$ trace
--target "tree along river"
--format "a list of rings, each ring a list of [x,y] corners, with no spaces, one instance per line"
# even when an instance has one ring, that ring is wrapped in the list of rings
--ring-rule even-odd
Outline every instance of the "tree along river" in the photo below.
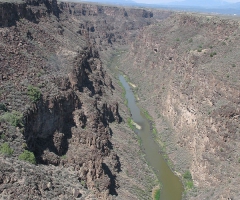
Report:
[[[119,79],[126,91],[126,98],[128,101],[128,106],[132,115],[132,120],[140,126],[141,126],[141,129],[136,129],[137,134],[141,139],[146,159],[154,170],[162,187],[161,189],[160,200],[182,200],[182,193],[184,189],[182,184],[179,178],[173,173],[160,153],[160,148],[153,139],[149,121],[140,110],[136,103],[134,95],[129,85],[125,79],[123,75],[119,75]]]

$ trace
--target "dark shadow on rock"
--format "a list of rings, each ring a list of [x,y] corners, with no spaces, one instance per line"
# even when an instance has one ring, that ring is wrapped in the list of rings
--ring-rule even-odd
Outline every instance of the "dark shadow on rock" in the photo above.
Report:
[[[111,83],[111,89],[115,90],[114,84],[113,86]]]
[[[116,191],[117,186],[116,185],[116,175],[112,174],[112,173],[108,166],[104,163],[102,163],[102,166],[105,174],[108,175],[108,176],[110,179],[109,193],[112,195],[114,195],[118,196],[118,193]]]
[[[45,0],[44,3],[48,10],[49,15],[50,14],[53,13],[53,15],[55,15],[58,19],[59,17],[59,15],[61,11],[60,10],[57,4],[57,0],[52,0],[50,5],[50,2],[47,0]]]
[[[57,100],[55,99],[51,102],[44,102],[41,99],[33,110],[29,110],[25,118],[25,130],[24,134],[26,142],[30,151],[34,152],[38,163],[45,164],[51,164],[58,165],[59,157],[66,154],[69,146],[68,141],[72,136],[71,128],[75,126],[73,118],[73,111],[76,109],[75,106],[80,107],[80,104],[72,94],[67,97],[61,97]],[[49,110],[49,104],[54,106]]]
[[[121,163],[118,155],[116,154],[114,154],[114,159],[117,161],[115,166],[114,167],[117,171],[118,173],[122,171],[121,168]]]
[[[119,123],[123,122],[123,119],[119,113],[118,118],[119,116]]]
[[[111,137],[113,134],[113,130],[112,132],[111,128],[109,128],[109,133]]]
[[[46,150],[47,150],[52,153],[53,153],[57,156],[61,156],[66,154],[68,150],[69,146],[68,139],[70,139],[72,136],[71,128],[75,126],[75,125],[72,118],[71,117],[67,123],[65,120],[61,133],[58,133],[58,130],[55,131],[56,134],[54,134],[54,133],[47,138],[36,138],[35,143],[35,145],[34,152],[38,163],[45,164],[51,164],[56,165],[60,164],[58,162],[54,162],[54,158],[50,157],[45,159],[43,159],[45,149]],[[60,135],[60,137],[56,136],[59,135]],[[53,160],[50,159],[52,158]]]
[[[112,143],[108,140],[108,148],[112,150],[113,148],[113,147]],[[103,148],[104,148],[104,147],[103,146]]]

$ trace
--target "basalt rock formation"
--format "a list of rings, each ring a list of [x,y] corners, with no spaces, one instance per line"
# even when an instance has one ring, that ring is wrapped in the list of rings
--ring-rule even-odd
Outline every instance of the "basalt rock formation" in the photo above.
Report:
[[[12,2],[14,3],[1,3],[1,16],[0,20],[1,22],[0,27],[8,27],[14,25],[16,25],[16,22],[20,20],[18,19],[24,18],[30,21],[35,22],[39,22],[39,19],[50,14],[54,14],[55,16],[59,17],[60,10],[59,9],[57,4],[57,0],[51,0],[53,1],[46,0],[42,0],[38,1],[34,0],[27,0],[18,4],[19,3]],[[40,10],[38,7],[40,7],[41,6]],[[33,6],[35,7],[30,7]]]
[[[40,1],[32,0],[20,2],[0,2],[1,13],[0,24],[0,64],[0,89],[1,93],[0,122],[1,145],[6,142],[13,151],[9,154],[2,152],[0,160],[0,198],[23,199],[74,199],[78,198],[87,199],[112,199],[118,195],[125,198],[135,199],[138,187],[143,187],[147,193],[144,198],[148,198],[151,194],[147,188],[155,183],[139,182],[146,175],[154,180],[154,175],[142,158],[136,158],[139,148],[135,137],[127,127],[119,129],[119,125],[123,120],[119,113],[119,103],[121,90],[103,68],[99,52],[103,48],[109,48],[110,44],[117,43],[121,44],[126,43],[127,39],[117,28],[111,25],[117,15],[129,20],[120,20],[116,26],[120,24],[128,29],[135,30],[150,23],[152,12],[136,9],[133,13],[129,13],[124,9],[105,6],[65,3],[59,3],[55,0],[44,0]],[[133,145],[120,157],[117,152],[122,153],[122,149],[118,150],[113,145],[121,146],[121,141],[112,134],[118,134]],[[19,155],[27,150],[34,153],[37,166],[20,160]],[[135,162],[142,163],[138,170],[143,171],[140,175],[129,171],[130,177],[124,177],[126,162],[128,168],[134,168]],[[144,19],[138,24],[133,23],[134,17]],[[136,188],[132,189],[126,184],[136,180],[140,180],[130,185]]]

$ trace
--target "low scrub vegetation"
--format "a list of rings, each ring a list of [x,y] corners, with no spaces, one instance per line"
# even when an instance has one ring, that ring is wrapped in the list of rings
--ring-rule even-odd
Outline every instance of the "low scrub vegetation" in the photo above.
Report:
[[[0,137],[0,139],[4,140],[6,138],[5,134],[1,134]]]
[[[29,150],[24,150],[24,152],[23,153],[19,155],[19,159],[22,160],[26,161],[33,164],[36,164],[35,154],[34,156],[33,152],[27,151]]]
[[[5,113],[7,110],[6,105],[2,103],[0,103],[0,110],[4,111]]]
[[[128,102],[126,98],[126,91],[124,87],[120,81],[119,82],[118,81],[119,85],[122,89],[122,98],[124,99],[124,103],[127,107],[128,103]]]
[[[23,125],[22,123],[22,119],[23,117],[21,113],[17,111],[11,111],[13,112],[9,112],[3,113],[5,114],[0,117],[0,122],[3,121],[7,122],[11,125],[17,127],[17,126],[21,126]]]
[[[147,111],[143,109],[142,110],[142,111],[144,115],[147,119],[152,121],[153,119],[148,112],[149,111]]]
[[[28,86],[28,91],[27,93],[32,102],[38,102],[36,101],[40,100],[41,96],[41,92],[39,88],[37,87],[35,87],[31,85]]]
[[[152,131],[154,135],[157,135],[157,131],[156,127],[153,127],[153,131]]]
[[[154,196],[154,200],[159,200],[160,198],[160,189],[159,189],[155,192]]]
[[[6,143],[3,143],[0,147],[0,152],[3,154],[8,155],[12,155],[14,151],[12,151],[14,150],[10,148],[9,144],[5,142]]]
[[[130,128],[130,129],[134,130],[134,126],[133,121],[131,118],[128,118],[127,121],[127,123]]]
[[[192,176],[189,170],[187,170],[184,174],[183,176],[185,184],[185,186],[187,190],[191,190],[194,186],[193,183]]]
[[[80,180],[82,181],[80,182],[83,187],[86,187],[86,182],[84,180]]]
[[[160,187],[155,187],[152,192],[152,196],[153,200],[160,200],[160,194],[161,190]]]
[[[216,55],[218,54],[216,52],[212,52],[211,54],[210,52],[210,57],[214,57],[212,56]]]

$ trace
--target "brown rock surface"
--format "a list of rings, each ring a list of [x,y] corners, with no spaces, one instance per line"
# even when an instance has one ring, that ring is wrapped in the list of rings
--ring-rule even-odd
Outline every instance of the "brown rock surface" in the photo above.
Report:
[[[0,99],[1,103],[0,118],[0,144],[7,142],[14,151],[12,155],[0,154],[0,198],[24,199],[107,199],[138,198],[140,187],[144,192],[144,199],[149,198],[156,178],[142,157],[138,156],[140,150],[136,138],[130,129],[125,126],[119,112],[125,119],[127,114],[121,111],[125,106],[120,103],[123,108],[119,108],[121,90],[104,68],[98,52],[102,49],[108,49],[113,43],[117,45],[124,44],[137,29],[150,23],[152,16],[152,12],[136,9],[127,15],[128,20],[124,20],[129,9],[83,4],[59,3],[55,0],[27,0],[21,1],[0,2],[1,17],[0,22]],[[33,152],[36,159],[37,165],[32,164],[19,160],[19,155],[25,150]],[[120,163],[126,163],[126,159],[130,160],[127,167],[133,169],[137,162],[142,164],[139,168],[141,174],[134,173],[126,174],[127,168]],[[122,147],[119,141],[125,140],[133,143],[127,153],[117,149]],[[16,116],[22,119],[13,122],[5,117],[10,114],[12,118]],[[144,19],[137,24],[132,23],[135,18]],[[123,21],[115,20],[117,14],[122,17]],[[120,33],[125,29],[131,30],[128,34]],[[145,181],[141,181],[146,176],[150,177]],[[119,139],[113,138],[115,133]],[[112,23],[117,23],[112,28]],[[119,150],[121,157],[117,154]]]

